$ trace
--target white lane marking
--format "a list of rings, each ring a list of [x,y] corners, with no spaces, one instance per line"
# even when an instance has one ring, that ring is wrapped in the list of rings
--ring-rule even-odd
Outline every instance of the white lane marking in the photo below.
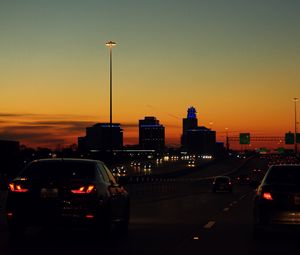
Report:
[[[204,227],[205,229],[209,229],[212,228],[212,227],[215,223],[215,221],[209,221]]]
[[[248,194],[246,194],[242,196],[238,199],[240,200],[244,199],[247,195]]]
[[[237,202],[238,201],[233,201],[233,204],[236,204]]]
[[[229,207],[225,208],[224,207],[223,211],[229,211]]]

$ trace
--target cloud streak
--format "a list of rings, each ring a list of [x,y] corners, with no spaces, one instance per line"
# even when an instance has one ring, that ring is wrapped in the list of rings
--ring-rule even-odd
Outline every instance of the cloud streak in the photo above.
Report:
[[[77,138],[80,136],[85,136],[85,132],[86,128],[92,126],[98,122],[89,120],[90,118],[83,119],[78,115],[70,115],[66,114],[56,115],[43,114],[21,113],[2,113],[0,115],[3,119],[0,120],[0,139],[16,140],[28,146],[37,147],[47,147],[54,148],[58,146],[66,146],[77,142]],[[125,122],[120,125],[129,136],[124,137],[124,141],[132,143],[131,140],[136,143],[138,138],[137,134],[138,126],[138,122]],[[166,128],[177,127],[172,125],[165,125]]]
[[[34,147],[39,146],[47,146],[52,147],[59,143],[63,145],[75,143],[77,142],[77,137],[82,136],[85,132],[85,128],[96,123],[90,120],[94,117],[69,114],[60,114],[56,115],[52,114],[46,114],[24,113],[21,112],[17,113],[0,112],[0,139],[11,139],[16,140]],[[81,119],[85,117],[85,121]]]

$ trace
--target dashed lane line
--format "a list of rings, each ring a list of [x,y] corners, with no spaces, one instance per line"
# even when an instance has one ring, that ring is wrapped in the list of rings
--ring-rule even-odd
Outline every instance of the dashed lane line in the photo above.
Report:
[[[248,194],[245,194],[238,199],[241,200],[245,198]]]
[[[215,224],[215,221],[209,221],[204,227],[204,229],[208,229],[212,228]]]

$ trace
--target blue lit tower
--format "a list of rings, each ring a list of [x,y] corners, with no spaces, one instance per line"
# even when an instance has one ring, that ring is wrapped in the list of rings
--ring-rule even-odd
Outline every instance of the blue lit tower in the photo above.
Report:
[[[187,131],[190,130],[194,129],[198,127],[198,121],[196,113],[197,113],[196,109],[192,106],[188,108],[187,113],[187,118],[183,118],[183,123],[182,127],[183,127],[181,139],[181,143],[183,147],[184,146],[186,145],[186,141]]]
[[[181,140],[182,148],[187,151],[190,152],[204,154],[208,153],[213,154],[215,150],[216,142],[216,135],[215,131],[213,131],[203,126],[198,127],[198,121],[196,113],[198,113],[194,107],[189,107],[187,111],[187,118],[183,118],[183,130]]]
[[[187,118],[183,118],[183,135],[184,133],[184,132],[190,129],[193,129],[197,127],[198,125],[198,120],[196,114],[197,113],[195,108],[191,106],[191,107],[188,108],[187,113]]]
[[[197,113],[195,108],[191,106],[191,107],[188,108],[187,113],[187,118],[196,119],[196,113]]]

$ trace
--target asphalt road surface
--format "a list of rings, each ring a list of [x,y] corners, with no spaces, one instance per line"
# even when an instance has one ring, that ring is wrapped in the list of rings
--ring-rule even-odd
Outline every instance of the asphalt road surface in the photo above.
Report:
[[[133,194],[131,204],[131,219],[128,234],[122,237],[113,232],[110,236],[104,238],[96,235],[84,229],[29,229],[24,237],[19,241],[10,240],[8,231],[2,219],[0,229],[0,255],[13,254],[75,254],[132,254],[229,254],[300,254],[300,246],[299,237],[292,234],[279,233],[274,235],[266,235],[266,238],[256,242],[252,236],[252,202],[254,189],[245,184],[235,184],[233,193],[212,193],[210,181],[192,181],[201,178],[200,170],[195,169],[195,173],[189,175],[183,180],[167,183],[168,188],[155,192],[155,185],[151,187],[156,196],[151,196],[151,189],[145,188],[145,197],[140,186],[139,195]],[[235,166],[225,163],[211,167],[214,174],[221,174],[240,165],[239,173],[246,173],[253,169],[258,167],[262,168],[266,167],[266,161],[259,159],[252,159],[246,163],[240,162]]]

